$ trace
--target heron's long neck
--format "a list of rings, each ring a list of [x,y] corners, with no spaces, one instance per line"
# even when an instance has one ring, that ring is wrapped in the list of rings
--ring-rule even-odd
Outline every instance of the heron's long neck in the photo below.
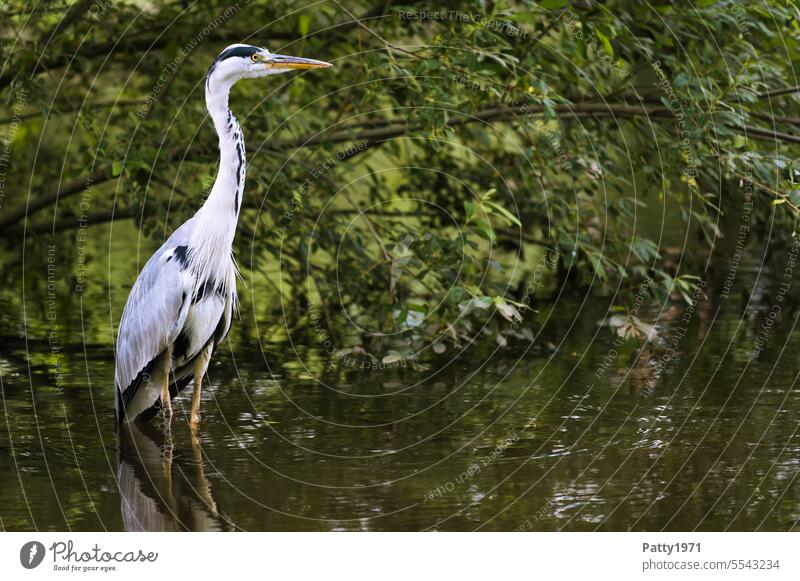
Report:
[[[209,82],[206,86],[206,104],[219,139],[220,163],[216,179],[209,196],[197,216],[204,227],[198,230],[203,232],[203,236],[216,238],[216,243],[230,247],[234,237],[244,190],[245,176],[245,147],[241,127],[228,107],[228,100],[230,85],[220,82]]]

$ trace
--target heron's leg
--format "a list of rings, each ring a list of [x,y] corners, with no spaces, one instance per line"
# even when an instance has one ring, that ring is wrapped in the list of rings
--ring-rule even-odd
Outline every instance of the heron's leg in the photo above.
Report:
[[[211,356],[213,348],[213,342],[209,342],[197,356],[194,363],[194,390],[192,398],[190,424],[194,433],[197,428],[200,420],[200,405],[202,381],[207,369]]]
[[[161,400],[161,405],[163,417],[165,418],[165,428],[169,428],[170,419],[172,415],[172,409],[169,391],[171,366],[172,359],[171,354],[171,350],[169,347],[162,353],[162,377]]]

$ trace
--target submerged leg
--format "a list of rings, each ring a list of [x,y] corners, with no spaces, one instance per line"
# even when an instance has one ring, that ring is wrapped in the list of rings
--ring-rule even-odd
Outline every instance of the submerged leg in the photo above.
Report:
[[[211,491],[211,485],[205,475],[203,458],[200,443],[199,433],[194,425],[193,425],[191,442],[194,456],[199,495],[214,516],[218,514],[217,506]]]
[[[165,438],[163,446],[161,449],[161,462],[162,470],[165,480],[167,490],[168,498],[174,502],[174,499],[172,495],[172,471],[174,447],[170,426],[170,419],[165,419],[165,429],[164,434]]]
[[[194,390],[192,398],[190,424],[193,431],[198,428],[200,419],[200,405],[202,381],[207,369],[211,356],[213,348],[213,343],[209,342],[200,353],[195,360],[194,365]]]

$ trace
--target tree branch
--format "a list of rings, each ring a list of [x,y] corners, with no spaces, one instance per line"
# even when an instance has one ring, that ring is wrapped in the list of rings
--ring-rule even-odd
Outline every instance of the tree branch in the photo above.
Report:
[[[50,31],[42,36],[41,41],[48,46],[54,37],[68,28],[73,24],[88,10],[95,0],[82,0],[82,1],[67,8],[62,17]]]
[[[354,140],[362,141],[386,139],[421,129],[423,125],[400,122],[385,121],[382,125],[366,129],[354,135],[351,131],[359,125],[348,127],[326,136],[325,129],[315,134],[292,140],[277,141],[264,145],[272,149],[290,149],[326,143],[337,143]],[[615,103],[557,104],[554,109],[558,117],[570,117],[592,115],[623,117],[645,116],[652,117],[668,117],[672,115],[665,107],[652,107]],[[543,113],[546,107],[538,105],[529,105],[524,107],[496,107],[485,109],[474,114],[450,118],[446,123],[450,128],[468,123],[482,121],[498,121],[531,114]],[[377,124],[373,120],[370,124]]]
[[[788,124],[798,126],[800,126],[800,118],[794,117],[788,117],[776,116],[769,114],[756,112],[749,114],[753,117],[767,121],[774,124],[777,123]]]
[[[89,44],[81,45],[74,53],[74,59],[84,59],[89,60],[105,56],[112,53],[127,55],[160,50],[174,43],[177,34],[169,33],[154,37],[150,36],[127,38],[121,42],[114,40],[96,44]],[[48,60],[39,60],[28,73],[32,77],[38,74],[63,67],[69,63],[69,59],[61,58],[55,58]],[[242,38],[233,31],[227,30],[223,33],[213,31],[204,40],[215,42],[239,42]],[[11,63],[0,77],[0,91],[8,86],[20,69],[20,63]],[[272,38],[282,38],[288,40],[288,35],[271,34]]]
[[[96,185],[113,179],[111,168],[103,165],[93,173],[63,185],[55,192],[30,200],[5,214],[0,216],[0,230],[5,229],[21,220],[26,216],[58,201],[84,191]]]
[[[124,208],[113,210],[103,210],[91,213],[82,217],[80,216],[72,215],[61,218],[52,223],[36,223],[26,229],[26,233],[30,235],[43,234],[53,234],[63,231],[76,229],[82,226],[86,226],[107,223],[113,221],[131,219],[140,214],[132,208]],[[11,234],[17,234],[21,231],[17,227]]]
[[[800,92],[800,86],[793,86],[789,87],[786,87],[774,89],[765,92],[758,95],[759,98],[766,98],[779,96],[787,94],[796,93]]]
[[[92,103],[88,103],[81,110],[94,109],[114,108],[119,107],[141,105],[148,101],[141,99],[129,99],[127,100],[122,100]],[[0,119],[0,125],[5,124],[9,124],[15,121],[22,121],[38,117],[43,115],[43,111],[35,111],[17,116],[4,118]],[[60,110],[52,110],[48,111],[48,115],[74,115],[80,112],[80,110],[71,109],[62,111]],[[52,108],[57,109],[57,105]]]
[[[353,135],[353,131],[361,127],[358,123],[327,135],[325,130],[298,139],[277,141],[264,145],[273,150],[295,149],[325,143],[339,143],[349,141],[377,141],[409,133],[423,128],[422,124],[412,124],[391,121],[379,122],[372,120],[367,122],[372,126]],[[628,118],[632,117],[669,118],[673,115],[667,108],[660,106],[632,105],[625,103],[579,103],[557,105],[553,108],[558,118],[599,117]],[[454,127],[475,122],[502,121],[525,115],[544,113],[546,107],[539,105],[530,105],[523,107],[497,107],[485,109],[473,115],[449,118],[445,126]],[[767,139],[784,141],[790,143],[800,143],[800,136],[775,131],[770,129],[743,125],[730,127],[756,139]]]
[[[798,206],[791,202],[789,194],[773,189],[767,185],[753,179],[752,178],[734,171],[734,175],[739,178],[754,185],[758,189],[770,194],[776,198],[782,200],[800,215],[800,209]]]
[[[771,141],[775,141],[777,140],[792,143],[800,143],[800,136],[779,132],[772,129],[748,126],[745,125],[740,127],[730,126],[735,129],[741,129],[747,137],[752,137],[756,139]]]

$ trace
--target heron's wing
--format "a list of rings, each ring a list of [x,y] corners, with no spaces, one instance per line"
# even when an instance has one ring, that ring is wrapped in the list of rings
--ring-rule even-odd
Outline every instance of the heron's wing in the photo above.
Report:
[[[235,268],[231,268],[229,275],[229,283],[228,287],[230,291],[227,296],[223,312],[214,334],[214,338],[215,346],[224,340],[230,330],[233,318],[233,314],[237,304],[236,286],[235,282],[236,272]]]
[[[143,382],[150,376],[155,360],[175,339],[183,326],[190,303],[191,283],[190,276],[185,270],[185,261],[181,260],[181,248],[187,248],[176,244],[170,240],[148,261],[135,283],[128,298],[121,320],[116,349],[116,368],[115,373],[117,418],[121,419],[125,408]]]

